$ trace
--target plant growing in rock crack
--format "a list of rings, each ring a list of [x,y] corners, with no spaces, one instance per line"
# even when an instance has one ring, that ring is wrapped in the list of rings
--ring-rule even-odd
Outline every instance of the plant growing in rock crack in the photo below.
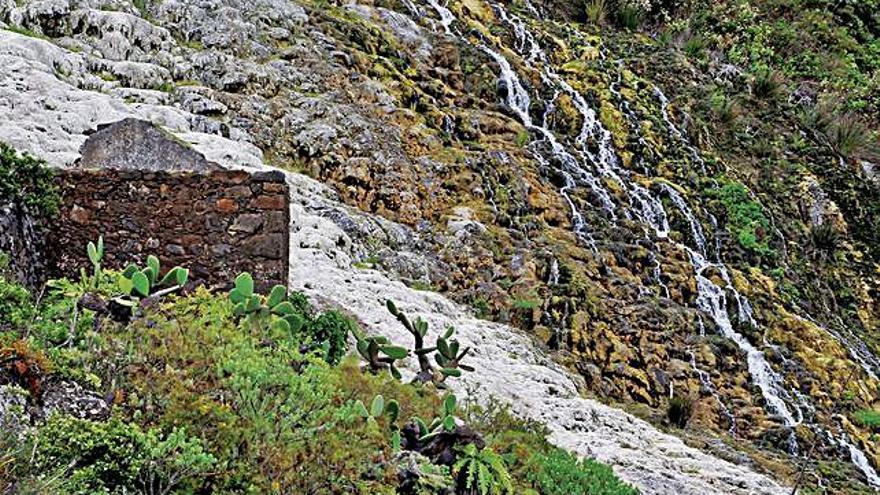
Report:
[[[488,448],[479,449],[473,444],[469,444],[458,450],[459,457],[453,466],[453,473],[456,479],[457,487],[457,493],[472,495],[498,495],[514,493],[513,483],[502,456]]]
[[[458,340],[452,338],[456,329],[449,326],[444,334],[438,336],[434,347],[425,347],[425,337],[428,331],[428,323],[419,317],[412,321],[403,312],[398,309],[393,301],[387,299],[386,304],[388,311],[414,336],[414,344],[413,351],[418,359],[420,371],[415,380],[424,383],[431,382],[439,388],[445,388],[445,380],[449,377],[460,377],[463,371],[475,371],[472,367],[462,364],[462,360],[466,357],[471,348],[467,347],[462,350]],[[436,370],[429,360],[430,353],[435,353],[434,358],[440,369]],[[399,359],[407,356],[408,352]]]
[[[288,299],[287,289],[281,285],[277,285],[272,288],[267,296],[256,293],[253,277],[247,272],[243,272],[235,278],[234,287],[229,294],[230,301],[234,304],[233,315],[238,318],[245,318],[252,326],[267,331],[271,331],[286,335],[297,332],[302,328],[304,321],[303,317],[297,312],[295,307]]]

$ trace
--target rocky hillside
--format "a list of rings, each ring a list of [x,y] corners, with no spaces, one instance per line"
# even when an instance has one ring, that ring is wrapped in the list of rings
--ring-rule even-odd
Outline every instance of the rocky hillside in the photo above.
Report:
[[[575,398],[580,394],[627,410],[695,447],[790,485],[807,465],[803,484],[816,493],[869,493],[879,488],[880,445],[864,413],[880,407],[878,217],[880,186],[876,129],[880,95],[880,22],[876,2],[775,1],[670,3],[590,0],[584,3],[384,0],[343,3],[316,1],[0,1],[0,140],[61,166],[73,166],[83,140],[101,124],[133,116],[160,124],[219,164],[240,167],[276,167],[296,173],[292,284],[328,304],[350,309],[368,329],[389,331],[375,309],[385,290],[439,321],[454,318],[462,334],[495,350],[482,377],[491,392],[529,403],[522,410],[548,423],[558,444],[607,461],[647,493],[706,493],[774,489],[771,482],[732,465],[677,461],[666,441],[702,460],[705,455],[638,426],[644,438],[590,424],[585,411],[605,406]],[[547,355],[556,362],[525,383],[543,383],[522,391],[514,368]],[[502,334],[517,339],[512,364],[504,368]]]

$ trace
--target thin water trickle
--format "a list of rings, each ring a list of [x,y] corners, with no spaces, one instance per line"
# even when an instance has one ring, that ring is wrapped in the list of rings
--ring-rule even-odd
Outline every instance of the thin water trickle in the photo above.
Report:
[[[711,380],[709,373],[699,368],[697,364],[695,354],[689,350],[687,352],[690,358],[690,363],[691,367],[697,375],[701,383],[702,388],[714,398],[718,404],[722,414],[727,419],[729,426],[728,431],[732,434],[736,435],[737,427],[736,418],[732,412],[724,402]]]

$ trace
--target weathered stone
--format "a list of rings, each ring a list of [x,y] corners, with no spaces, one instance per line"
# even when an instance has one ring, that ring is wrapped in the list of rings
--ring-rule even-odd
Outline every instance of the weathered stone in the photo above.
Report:
[[[250,234],[257,232],[263,223],[263,217],[259,214],[243,214],[237,217],[233,225],[229,228],[230,232],[234,232]]]
[[[147,121],[129,118],[109,125],[99,126],[98,132],[89,137],[80,150],[81,157],[75,165],[82,168],[99,168],[153,170],[190,170],[203,171],[220,169],[219,165],[207,161],[203,155],[188,147]]]
[[[29,425],[29,420],[26,410],[28,392],[21,388],[13,385],[0,385],[0,434],[5,438],[18,438],[26,429]]]
[[[249,255],[262,257],[272,259],[282,259],[286,249],[286,240],[284,236],[280,234],[266,234],[252,237],[244,241],[242,245],[244,252]]]
[[[185,249],[181,246],[177,244],[169,244],[165,246],[165,251],[169,254],[180,256],[184,255],[186,253]]]
[[[57,378],[50,378],[43,383],[42,402],[43,406],[41,412],[43,417],[47,418],[54,413],[68,414],[80,419],[99,420],[104,420],[108,418],[110,413],[110,407],[101,395],[85,389],[77,383],[69,380]]]
[[[224,213],[232,213],[238,210],[238,206],[234,200],[226,198],[218,199],[216,205],[217,211]]]
[[[263,195],[256,198],[251,202],[250,207],[254,208],[263,209],[282,210],[286,207],[287,201],[284,195]]]
[[[269,233],[279,233],[288,231],[289,227],[288,217],[286,213],[281,211],[272,211],[270,212],[266,212],[263,216],[263,231]]]
[[[80,205],[74,205],[71,209],[69,215],[71,220],[75,221],[74,222],[83,224],[88,222],[91,216],[88,210],[79,206]]]

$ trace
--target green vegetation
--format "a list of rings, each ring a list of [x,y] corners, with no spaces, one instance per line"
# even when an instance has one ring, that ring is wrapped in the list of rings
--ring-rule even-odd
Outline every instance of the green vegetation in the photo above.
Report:
[[[58,209],[58,193],[53,181],[53,174],[44,161],[25,153],[20,154],[4,143],[0,143],[0,201],[9,201],[18,202],[39,214],[49,216],[54,215]]]
[[[457,484],[461,493],[474,493],[480,495],[493,495],[514,494],[513,484],[502,457],[490,449],[478,449],[474,444],[467,444],[459,453],[459,458],[453,467],[453,472],[457,479]]]
[[[719,203],[723,207],[727,230],[738,242],[741,247],[757,254],[766,255],[772,254],[773,250],[769,245],[769,235],[770,223],[764,214],[760,203],[752,199],[747,188],[743,184],[722,177],[718,180],[720,187],[708,189],[706,195]]]
[[[537,468],[529,477],[534,486],[543,494],[550,495],[588,494],[603,495],[637,495],[637,491],[616,478],[609,467],[589,459],[580,460],[568,453],[560,450],[556,450],[546,455],[539,456],[534,460]]]
[[[0,492],[53,494],[132,493],[169,494],[210,493],[278,494],[287,493],[365,494],[436,493],[437,487],[458,487],[457,493],[560,493],[548,483],[554,473],[541,459],[564,455],[546,442],[544,429],[517,419],[495,405],[491,411],[471,403],[460,406],[454,395],[438,396],[442,378],[404,383],[386,373],[372,373],[353,357],[345,357],[348,331],[361,335],[355,323],[339,312],[327,311],[315,317],[303,295],[274,287],[267,296],[257,293],[252,276],[240,274],[231,293],[213,293],[204,287],[160,293],[149,290],[161,281],[158,259],[150,258],[145,267],[127,275],[102,268],[103,242],[88,247],[93,270],[77,281],[55,280],[38,302],[24,289],[0,276],[0,381],[20,386],[27,401],[37,406],[41,384],[54,377],[72,379],[110,400],[111,414],[109,420],[81,419],[55,412],[10,443],[11,435],[0,434]],[[463,421],[480,433],[454,442],[451,458],[416,456],[422,476],[403,485],[397,474],[401,454],[416,454],[437,437],[456,438]],[[443,370],[465,369],[460,362],[466,355],[448,329],[433,348],[416,345],[417,356],[434,355],[444,378]],[[90,308],[118,298],[120,282],[139,296],[128,319]],[[583,486],[602,486],[609,471],[596,470],[594,463],[576,464],[568,474]],[[417,340],[427,335],[427,324],[419,318],[411,320],[389,301],[388,308]],[[172,287],[179,285],[182,268],[170,270]],[[383,348],[395,357],[408,353],[407,348]],[[404,431],[416,431],[416,437],[403,440]],[[289,325],[289,315],[297,315],[298,325]],[[597,494],[629,492],[589,491]],[[534,481],[526,475],[536,469]]]
[[[871,429],[875,431],[880,431],[880,411],[870,410],[859,410],[853,413],[853,420],[857,423],[863,426]]]
[[[692,416],[694,408],[694,401],[689,398],[676,396],[670,399],[667,408],[667,420],[673,425],[679,428],[684,428]]]

